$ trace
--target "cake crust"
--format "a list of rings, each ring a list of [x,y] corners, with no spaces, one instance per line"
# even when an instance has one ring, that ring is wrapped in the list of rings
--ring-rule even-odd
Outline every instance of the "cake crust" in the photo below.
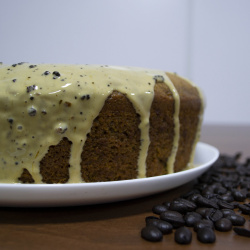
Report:
[[[107,99],[99,115],[94,121],[90,132],[87,136],[87,139],[84,145],[81,157],[81,171],[82,177],[86,182],[111,181],[130,179],[136,179],[138,174],[137,165],[140,147],[140,129],[139,131],[140,117],[136,112],[132,104],[125,95],[118,92],[119,91],[114,91]]]

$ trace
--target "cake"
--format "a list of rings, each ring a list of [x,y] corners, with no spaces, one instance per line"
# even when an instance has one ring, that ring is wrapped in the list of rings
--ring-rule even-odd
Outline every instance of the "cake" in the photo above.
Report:
[[[121,67],[102,65],[64,65],[19,63],[11,65],[0,65],[0,125],[0,183],[73,183],[114,181],[150,177],[168,174],[181,171],[192,166],[195,148],[199,138],[203,112],[203,101],[202,96],[198,88],[188,80],[173,73],[168,73],[164,71],[130,67]]]

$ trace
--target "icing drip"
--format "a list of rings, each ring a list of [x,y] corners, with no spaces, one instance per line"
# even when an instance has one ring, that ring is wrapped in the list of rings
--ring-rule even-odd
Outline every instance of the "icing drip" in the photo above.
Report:
[[[170,89],[174,98],[175,108],[173,120],[174,120],[174,137],[172,151],[170,157],[168,158],[167,165],[167,173],[171,174],[172,173],[174,172],[174,165],[176,156],[178,149],[180,133],[179,134],[180,130],[179,113],[180,109],[180,98],[178,93],[176,89],[170,79],[168,77],[167,82],[168,86]]]

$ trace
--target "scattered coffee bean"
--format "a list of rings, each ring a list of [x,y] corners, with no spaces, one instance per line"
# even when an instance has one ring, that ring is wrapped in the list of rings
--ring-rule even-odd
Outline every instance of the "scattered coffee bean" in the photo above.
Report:
[[[197,207],[195,203],[191,201],[184,199],[180,199],[176,200],[173,200],[175,201],[171,202],[169,209],[173,211],[176,211],[180,213],[184,213],[189,212],[195,210],[196,206]]]
[[[200,182],[199,183],[195,185],[196,190],[197,188],[202,194],[203,190],[207,188],[209,183],[207,183],[202,181]]]
[[[243,192],[239,190],[233,190],[232,195],[234,199],[234,200],[242,202],[246,199],[246,194]]]
[[[196,202],[199,197],[203,197],[202,196],[200,193],[196,193],[194,194],[193,194],[187,198],[189,200],[195,203],[196,203]]]
[[[214,229],[214,225],[212,221],[204,219],[200,221],[196,223],[195,223],[194,227],[194,231],[196,232],[200,229],[207,227],[212,228],[210,229]]]
[[[154,213],[159,215],[164,212],[168,210],[168,208],[164,205],[161,204],[153,206],[152,211]]]
[[[226,232],[231,230],[232,228],[232,223],[229,219],[225,218],[222,218],[218,220],[215,223],[215,229],[219,231]]]
[[[241,188],[247,188],[245,189],[250,190],[250,182],[244,181],[242,181],[241,186]]]
[[[218,209],[219,207],[217,204],[204,197],[200,196],[201,197],[198,197],[196,202],[199,206],[204,207],[213,208]]]
[[[213,197],[208,198],[210,201],[216,204],[217,204],[219,210],[219,207],[217,203],[218,203],[219,199],[219,197],[218,199],[219,195],[213,195]],[[207,198],[206,196],[205,198]]]
[[[177,228],[185,225],[185,222],[183,216],[179,212],[175,211],[170,211],[171,210],[161,213],[160,218],[165,221],[169,222],[173,227],[173,228]]]
[[[146,240],[155,242],[160,241],[162,240],[163,236],[162,232],[156,227],[154,226],[148,226],[144,227],[141,231],[141,237],[145,239]]]
[[[168,234],[172,232],[173,226],[169,223],[165,221],[158,219],[149,219],[148,221],[147,219],[146,226],[154,226],[158,228],[163,234]]]
[[[214,193],[217,194],[221,195],[226,194],[228,190],[226,189],[228,188],[222,187],[218,187],[214,189]]]
[[[247,222],[245,218],[234,211],[237,207],[240,213],[250,215],[250,204],[245,200],[250,197],[250,158],[243,164],[238,162],[240,153],[233,156],[221,155],[217,161],[213,164],[209,170],[199,177],[193,189],[180,197],[172,201],[166,201],[153,207],[152,212],[160,216],[149,216],[145,218],[146,222],[146,227],[142,229],[141,234],[143,238],[149,241],[158,241],[162,240],[163,234],[170,234],[175,228],[175,241],[180,244],[186,244],[190,243],[192,239],[192,235],[191,230],[187,227],[193,227],[199,241],[203,243],[213,243],[216,239],[214,228],[218,231],[225,232],[232,230],[233,225],[236,233],[240,235],[250,237],[250,230],[236,226],[243,226]]]
[[[213,222],[215,222],[219,220],[223,217],[223,213],[219,210],[214,209],[211,209],[207,210],[207,211],[205,215],[205,218],[211,220]]]
[[[217,205],[218,203],[218,206],[222,209],[232,209],[230,210],[234,209],[234,205],[225,201],[221,200],[218,200]]]
[[[184,204],[181,202],[177,200],[173,200],[170,204],[170,205],[169,209],[173,211],[176,211],[180,213],[184,213],[186,212],[186,208],[185,204]]]
[[[235,214],[234,210],[226,209],[221,209],[222,214],[223,212],[223,217],[226,217],[230,215],[235,215]]]
[[[182,198],[186,199],[192,195],[196,194],[200,194],[200,191],[198,189],[194,189],[188,192],[183,195],[182,194]]]
[[[187,208],[188,212],[194,211],[197,207],[197,205],[193,202],[187,199],[182,198],[178,198],[177,201],[182,202]]]
[[[237,208],[239,204],[239,202],[234,201],[229,203],[235,207],[233,208]]]
[[[158,219],[159,221],[159,218],[155,216],[147,216],[145,219],[146,224],[149,220],[154,219]]]
[[[248,207],[250,207],[250,203],[245,203],[244,205]]]
[[[225,194],[220,196],[220,199],[225,201],[228,202],[233,202],[234,200],[233,195],[232,197],[231,193],[227,193]]]
[[[216,238],[214,231],[210,228],[208,227],[204,227],[206,228],[199,229],[197,233],[197,238],[200,242],[205,243],[214,243],[216,239]]]
[[[215,182],[210,185],[214,190],[214,193],[216,189],[223,188],[223,187],[221,182]]]
[[[232,223],[232,225],[237,226],[242,226],[244,225],[246,220],[245,219],[244,217],[237,214],[232,214],[225,217],[225,218],[229,219]]]
[[[192,227],[196,224],[195,223],[199,222],[202,218],[202,217],[199,213],[195,212],[188,212],[184,217],[185,222],[186,226],[191,227]]]
[[[191,243],[192,239],[192,234],[191,230],[186,227],[182,227],[178,228],[175,232],[175,241],[180,244],[187,244]]]
[[[208,198],[209,196],[213,196],[214,194],[214,188],[212,186],[208,186],[202,190],[202,194],[203,196]]]
[[[207,210],[211,209],[209,208],[204,207],[200,207],[195,210],[195,212],[199,213],[204,219],[207,211]]]
[[[250,207],[245,205],[246,204],[239,204],[238,207],[241,211],[243,214],[250,214]]]
[[[237,227],[235,227],[233,228],[234,232],[241,236],[250,237],[250,230],[249,230],[245,228]]]
[[[164,202],[161,204],[165,206],[169,209],[171,202],[170,201],[165,201],[167,202]]]

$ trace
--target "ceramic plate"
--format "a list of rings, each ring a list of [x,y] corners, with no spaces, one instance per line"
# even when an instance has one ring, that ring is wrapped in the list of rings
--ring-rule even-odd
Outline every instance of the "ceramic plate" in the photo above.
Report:
[[[205,143],[199,142],[197,145],[195,153],[194,163],[196,167],[191,169],[176,173],[154,177],[138,179],[118,181],[89,183],[67,184],[0,184],[0,206],[23,207],[44,207],[67,206],[84,205],[105,203],[131,199],[137,198],[172,189],[184,184],[196,178],[203,173],[215,162],[219,155],[219,151],[214,147]]]

